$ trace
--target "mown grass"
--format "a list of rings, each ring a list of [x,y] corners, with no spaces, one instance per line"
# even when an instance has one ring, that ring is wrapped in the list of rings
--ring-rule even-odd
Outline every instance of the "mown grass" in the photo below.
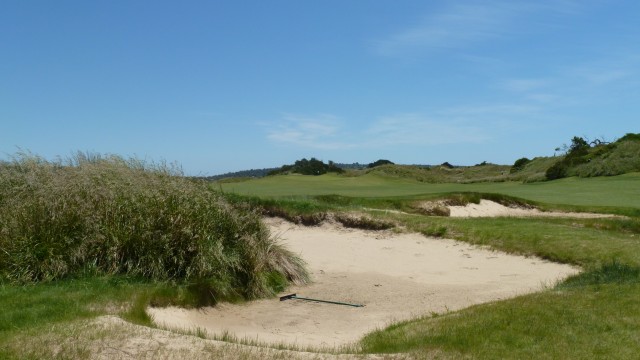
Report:
[[[440,183],[434,184],[422,183],[411,179],[388,177],[373,174],[356,177],[348,177],[335,175],[309,176],[277,176],[251,180],[240,183],[211,185],[228,193],[278,199],[324,195],[335,195],[358,198],[401,198],[437,196],[441,194],[470,192],[503,194],[541,203],[556,205],[593,207],[606,211],[633,211],[637,212],[640,207],[640,173],[632,173],[618,176],[589,178],[570,178],[553,181],[534,183],[506,182],[474,183],[470,184]]]

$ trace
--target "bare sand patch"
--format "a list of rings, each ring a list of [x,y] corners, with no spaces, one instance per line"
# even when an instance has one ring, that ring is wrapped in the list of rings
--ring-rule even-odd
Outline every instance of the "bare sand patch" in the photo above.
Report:
[[[482,199],[479,204],[470,203],[464,206],[448,206],[450,213],[449,217],[555,217],[578,218],[605,218],[616,217],[616,215],[591,213],[561,212],[544,212],[534,208],[508,207],[493,201]]]
[[[282,294],[293,293],[307,297],[361,304],[366,306],[361,308],[295,300],[280,301],[276,298],[256,301],[245,304],[221,304],[215,307],[192,310],[176,308],[152,308],[148,310],[156,323],[167,328],[205,329],[211,334],[231,333],[241,339],[256,340],[260,342],[293,344],[302,346],[331,347],[354,343],[366,333],[394,322],[419,316],[456,310],[475,304],[508,298],[538,290],[580,270],[571,266],[553,263],[536,258],[510,255],[451,240],[427,238],[419,234],[400,234],[347,229],[331,224],[314,227],[297,226],[282,220],[269,219],[268,223],[273,233],[292,250],[304,258],[312,275],[313,283],[302,287],[294,287]]]
[[[124,359],[207,360],[213,359],[248,360],[324,360],[369,359],[373,360],[402,359],[409,357],[402,354],[379,355],[371,354],[356,355],[352,354],[329,354],[282,350],[264,347],[250,346],[208,339],[133,324],[111,314],[93,319],[55,325],[48,332],[10,343],[9,347],[13,350],[24,350],[20,353],[25,358],[97,359],[114,360]]]

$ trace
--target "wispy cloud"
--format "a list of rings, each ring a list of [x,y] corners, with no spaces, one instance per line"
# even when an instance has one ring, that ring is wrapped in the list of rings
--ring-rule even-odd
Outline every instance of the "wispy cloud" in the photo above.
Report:
[[[548,79],[534,78],[519,78],[517,79],[507,79],[502,82],[502,87],[509,91],[518,92],[527,92],[540,89],[545,87],[549,85],[550,81]]]
[[[276,144],[310,149],[329,150],[367,149],[397,146],[428,146],[448,144],[483,143],[492,137],[492,128],[499,125],[500,121],[507,121],[512,118],[535,112],[537,109],[518,105],[493,105],[487,106],[450,108],[429,114],[419,113],[405,113],[382,116],[368,123],[350,127],[337,120],[336,116],[326,115],[309,117],[301,116],[287,116],[277,123],[272,123],[267,131],[267,139]]]
[[[376,40],[372,42],[374,51],[380,55],[392,57],[402,57],[434,52],[444,50],[464,48],[492,40],[513,38],[521,31],[531,32],[531,27],[522,27],[523,21],[529,21],[533,14],[542,14],[574,15],[579,12],[584,5],[576,1],[563,0],[528,2],[519,2],[499,0],[491,0],[480,2],[467,1],[463,2],[450,2],[454,4],[424,17],[419,23]]]
[[[499,81],[498,88],[521,97],[525,100],[537,103],[550,103],[560,98],[555,92],[556,80],[549,78],[512,78]]]
[[[582,78],[592,85],[603,85],[614,82],[621,81],[632,76],[633,72],[628,69],[620,67],[592,67],[590,68],[583,68],[576,72],[576,75]]]
[[[459,3],[438,13],[427,16],[421,23],[414,26],[397,32],[374,42],[375,51],[380,55],[389,56],[401,56],[419,51],[428,51],[462,47],[478,42],[506,36],[511,23],[522,13],[528,11],[528,6],[515,6],[511,3],[498,1],[490,1],[482,4],[468,3]]]
[[[336,116],[325,114],[312,116],[285,115],[283,119],[277,123],[272,125],[267,132],[267,137],[270,141],[281,144],[294,145],[308,148],[323,149],[336,149],[347,148],[352,145],[339,140],[343,133],[340,132],[341,126],[340,122]]]
[[[536,78],[510,78],[497,80],[495,88],[506,91],[511,95],[515,95],[522,101],[535,107],[543,103],[547,105],[577,106],[586,103],[593,104],[593,100],[601,102],[603,93],[613,93],[621,89],[639,86],[638,73],[640,62],[640,57],[632,53],[622,53],[614,55],[609,55],[583,62],[560,66],[547,73],[544,77]]]
[[[480,143],[486,140],[488,136],[482,129],[475,125],[459,121],[450,121],[443,119],[436,119],[420,114],[400,114],[383,117],[372,123],[369,128],[365,131],[366,137],[370,140],[362,146],[375,147],[385,145],[422,145],[427,146],[434,145],[468,143]]]

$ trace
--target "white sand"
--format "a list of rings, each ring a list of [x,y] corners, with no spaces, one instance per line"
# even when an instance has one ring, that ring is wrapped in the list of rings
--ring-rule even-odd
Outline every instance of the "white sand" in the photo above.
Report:
[[[280,295],[292,293],[307,297],[364,304],[361,308],[294,300],[281,301],[277,298],[256,301],[241,305],[221,304],[216,307],[197,310],[188,310],[177,308],[154,308],[149,311],[157,323],[170,328],[204,328],[211,334],[220,334],[225,331],[240,337],[266,342],[321,346],[336,346],[356,341],[369,331],[403,319],[460,309],[475,304],[507,298],[535,291],[569,275],[577,273],[579,269],[538,259],[500,253],[449,240],[427,238],[419,234],[398,234],[345,229],[329,223],[319,227],[301,227],[279,220],[268,220],[273,233],[307,261],[313,280],[311,285],[292,288]]]
[[[543,212],[534,208],[520,208],[508,207],[498,203],[488,200],[482,199],[479,204],[470,203],[464,206],[448,206],[450,213],[450,217],[535,217],[558,217],[581,218],[600,218],[617,217],[614,215],[607,214],[587,213],[561,212]]]

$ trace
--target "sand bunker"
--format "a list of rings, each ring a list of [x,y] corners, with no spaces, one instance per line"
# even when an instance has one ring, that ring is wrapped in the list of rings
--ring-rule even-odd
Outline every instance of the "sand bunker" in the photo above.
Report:
[[[508,207],[492,201],[482,199],[479,204],[470,203],[464,206],[448,206],[450,213],[449,217],[558,217],[581,218],[602,218],[615,217],[615,215],[591,213],[559,212],[544,212],[534,208],[528,208]]]
[[[417,234],[398,234],[347,229],[330,224],[314,227],[302,227],[280,220],[268,220],[272,232],[307,261],[313,280],[312,284],[302,287],[295,287],[282,294],[296,293],[300,296],[363,304],[361,308],[294,300],[281,301],[277,298],[257,301],[241,305],[221,304],[217,307],[194,310],[175,308],[153,308],[148,310],[157,324],[170,328],[192,329],[198,327],[206,330],[211,334],[220,334],[226,331],[238,337],[262,342],[320,346],[335,346],[354,342],[370,331],[403,319],[460,309],[475,304],[507,298],[538,290],[578,271],[575,267],[548,262],[540,259],[515,256],[483,249],[451,240],[433,239]]]

